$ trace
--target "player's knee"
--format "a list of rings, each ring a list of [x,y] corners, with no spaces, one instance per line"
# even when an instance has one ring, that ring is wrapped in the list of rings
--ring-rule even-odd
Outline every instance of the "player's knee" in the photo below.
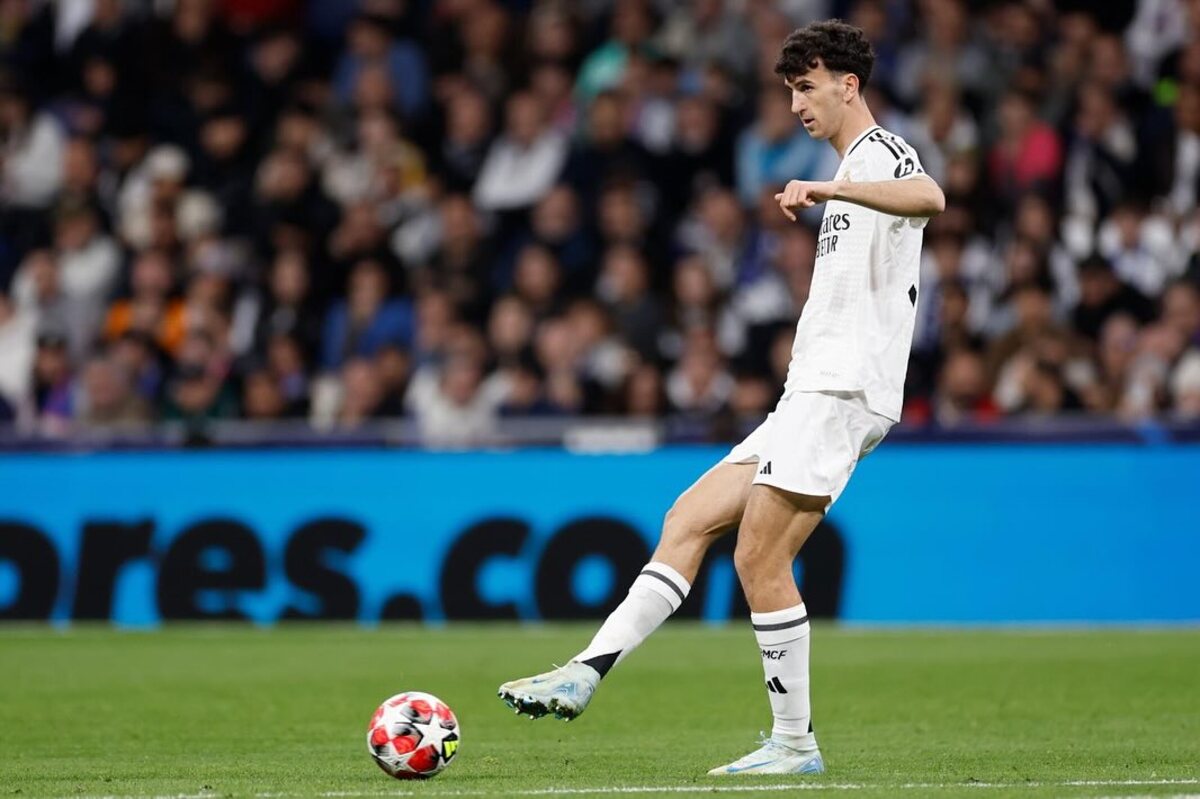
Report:
[[[734,551],[733,560],[736,572],[743,585],[755,581],[761,573],[766,559],[763,547],[752,541],[743,538],[738,541]]]
[[[704,537],[702,530],[695,517],[677,502],[667,512],[663,521],[661,539],[664,543],[671,545],[679,545],[697,543]]]
[[[739,540],[735,549],[733,558],[735,570],[744,589],[749,590],[755,586],[767,583],[785,574],[790,576],[791,564],[787,554],[775,546],[746,537]]]

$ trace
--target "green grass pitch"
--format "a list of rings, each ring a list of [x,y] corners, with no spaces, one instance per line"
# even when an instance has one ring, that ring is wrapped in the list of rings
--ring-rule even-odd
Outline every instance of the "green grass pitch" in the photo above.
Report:
[[[929,796],[1127,796],[1200,794],[1200,630],[871,631],[818,626],[814,632],[813,678],[816,728],[829,770],[822,778],[707,778],[705,770],[748,752],[770,720],[758,653],[748,625],[717,627],[672,623],[608,676],[587,714],[571,723],[515,717],[494,695],[500,681],[548,668],[583,647],[593,625],[548,626],[350,627],[172,627],[153,632],[115,632],[106,628],[0,628],[0,796],[253,797],[728,795]],[[456,710],[464,731],[459,757],[443,775],[424,783],[394,782],[374,766],[365,749],[365,725],[378,701],[408,688],[436,693]]]

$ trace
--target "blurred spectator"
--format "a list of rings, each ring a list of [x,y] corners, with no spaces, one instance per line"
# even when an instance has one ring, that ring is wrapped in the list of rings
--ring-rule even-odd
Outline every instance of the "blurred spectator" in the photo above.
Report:
[[[995,376],[1009,359],[1021,351],[1033,347],[1038,338],[1047,334],[1062,334],[1061,328],[1054,322],[1051,296],[1045,284],[1032,279],[1013,285],[1007,303],[1013,322],[1009,330],[991,342],[986,356],[990,375]]]
[[[681,207],[698,194],[718,186],[731,186],[734,181],[733,156],[734,142],[722,122],[721,111],[714,100],[698,93],[682,97],[677,104],[677,119],[674,145],[664,158],[658,181],[665,203],[672,207]]]
[[[693,70],[702,69],[710,64],[719,64],[737,76],[745,76],[751,71],[754,61],[755,41],[743,15],[730,8],[724,0],[701,0],[687,5],[680,5],[664,20],[657,40],[663,50]]]
[[[144,401],[133,389],[128,375],[115,360],[101,356],[88,361],[83,372],[77,417],[82,423],[90,427],[129,427],[146,423],[151,417]]]
[[[18,85],[11,74],[0,74],[0,180],[0,204],[21,209],[44,209],[49,206],[59,188],[62,177],[62,155],[65,145],[65,136],[57,121],[46,112],[38,110],[29,96],[29,89]]]
[[[989,156],[991,179],[1001,199],[1011,203],[1021,194],[1031,191],[1051,188],[1058,178],[1062,165],[1062,146],[1058,134],[1048,125],[1037,118],[1034,104],[1028,96],[1018,91],[1009,91],[1002,100],[998,112],[1000,135]]]
[[[329,309],[322,340],[322,364],[325,369],[337,370],[347,358],[354,356],[372,356],[387,344],[410,345],[412,340],[412,319],[411,308],[405,301],[388,298],[388,278],[382,266],[374,260],[364,260],[355,265],[350,276],[346,299],[337,302]]]
[[[674,360],[682,354],[687,339],[693,331],[703,331],[713,334],[721,352],[732,354],[739,352],[744,348],[744,331],[719,291],[703,256],[688,256],[677,263],[674,272],[673,290],[674,300],[670,312],[672,325],[659,340],[660,351]]]
[[[554,314],[558,308],[562,280],[561,269],[553,254],[547,248],[536,245],[527,245],[518,254],[513,282],[513,288],[516,294],[537,319],[543,319]]]
[[[529,82],[530,89],[537,98],[545,112],[550,129],[566,137],[572,134],[577,123],[580,109],[572,93],[573,76],[565,64],[554,61],[542,61],[532,67]]]
[[[43,428],[51,432],[60,430],[62,425],[69,421],[73,413],[71,363],[65,337],[50,331],[39,333],[34,359],[32,380],[34,397],[34,409]]]
[[[1185,352],[1186,340],[1179,330],[1172,326],[1160,322],[1149,325],[1142,330],[1138,338],[1136,353],[1130,366],[1126,384],[1117,404],[1117,413],[1130,418],[1142,418],[1169,407],[1171,373]]]
[[[638,53],[631,57],[621,82],[620,90],[626,102],[627,129],[632,140],[642,147],[650,158],[662,156],[669,152],[677,134],[677,103],[683,77],[680,73],[679,63],[674,59],[661,57],[647,53]]]
[[[1112,93],[1099,83],[1085,84],[1079,91],[1072,141],[1066,152],[1065,185],[1066,208],[1069,214],[1091,221],[1105,217],[1113,207],[1125,199],[1135,177],[1134,171],[1138,154],[1135,132]]]
[[[984,95],[996,77],[993,64],[982,43],[972,33],[971,21],[964,3],[960,0],[936,0],[920,4],[923,11],[921,18],[922,36],[901,50],[897,64],[893,87],[900,99],[913,106],[929,82],[945,75],[953,75],[967,92]]]
[[[406,396],[406,404],[416,417],[424,442],[434,446],[456,446],[487,439],[495,433],[500,410],[508,395],[508,381],[501,374],[487,379],[482,364],[472,353],[460,352],[451,355],[440,368],[423,370],[415,376]]]
[[[482,168],[489,149],[493,130],[492,114],[486,96],[478,89],[466,83],[455,86],[445,104],[446,120],[446,129],[435,154],[435,163],[448,188],[455,191],[469,191],[474,184]]]
[[[734,380],[726,370],[710,333],[705,330],[696,330],[688,335],[683,352],[676,367],[667,377],[666,389],[669,400],[675,409],[682,412],[712,414],[724,409],[734,391]]]
[[[297,340],[305,353],[315,353],[321,336],[319,309],[312,296],[309,260],[302,250],[292,248],[280,251],[273,262],[268,277],[267,294],[263,299],[256,319],[255,340],[257,352],[265,352],[269,341],[276,336],[292,336]]]
[[[143,333],[131,330],[124,333],[108,347],[107,351],[112,361],[129,383],[132,394],[140,400],[148,415],[152,415],[161,401],[164,378],[164,372],[160,357],[160,353],[152,338]]]
[[[1200,350],[1193,348],[1184,355],[1174,370],[1169,388],[1172,398],[1172,410],[1183,420],[1194,420],[1200,417]]]
[[[1027,194],[1018,199],[1014,212],[1013,239],[1024,241],[1045,260],[1047,276],[1053,284],[1056,315],[1064,315],[1078,302],[1080,289],[1075,259],[1064,244],[1059,242],[1056,236],[1059,225],[1054,207],[1045,196],[1038,194]]]
[[[1162,296],[1162,320],[1179,334],[1187,345],[1200,347],[1200,287],[1193,283],[1184,281],[1176,281],[1169,286]]]
[[[1116,314],[1126,314],[1141,323],[1148,322],[1154,315],[1153,304],[1136,289],[1121,280],[1114,272],[1110,263],[1097,254],[1086,259],[1079,265],[1080,300],[1073,312],[1071,320],[1074,329],[1083,335],[1094,340],[1098,338],[1102,329],[1109,318]]]
[[[509,417],[516,416],[521,417],[538,416],[556,413],[556,409],[546,398],[542,371],[533,358],[523,358],[503,370],[503,374],[508,384],[508,395],[499,408],[499,415]]]
[[[168,383],[165,416],[169,419],[176,419],[195,424],[210,420],[232,418],[237,414],[237,397],[229,378],[230,360],[210,334],[198,331],[189,333],[182,342],[174,372]]]
[[[508,295],[501,298],[493,305],[488,326],[488,343],[501,368],[514,367],[520,363],[531,345],[535,326],[535,319],[525,302],[518,296]]]
[[[945,77],[930,81],[922,97],[923,101],[909,128],[908,140],[919,152],[922,164],[928,174],[940,183],[944,183],[948,176],[949,162],[956,158],[972,158],[979,145],[979,131],[975,121],[961,103],[961,97],[957,87]]]
[[[483,223],[478,212],[466,196],[451,194],[442,199],[437,210],[437,247],[418,271],[413,281],[419,292],[434,289],[445,292],[459,313],[475,322],[482,322],[486,315],[493,278]]]
[[[971,350],[961,349],[949,354],[940,374],[931,409],[932,417],[938,424],[950,427],[966,422],[988,422],[998,417],[998,411],[989,393],[987,376],[982,358]]]
[[[981,333],[990,328],[995,304],[1003,284],[1002,277],[994,274],[995,270],[990,254],[973,251],[958,233],[933,231],[927,238],[922,255],[922,275],[913,347],[919,351],[928,349],[934,340],[941,335],[940,316],[945,307],[940,302],[946,290],[962,292],[965,300],[963,310],[966,315],[963,322],[970,333]]]
[[[86,356],[95,333],[97,309],[84,297],[73,296],[64,290],[59,264],[53,252],[45,249],[38,249],[30,252],[22,263],[13,282],[13,296],[21,310],[30,316],[39,330],[54,331],[57,336],[61,337],[68,348],[72,358],[81,359]]]
[[[35,344],[35,322],[29,315],[22,312],[6,293],[0,291],[0,395],[12,413],[24,405],[28,398]]]
[[[597,283],[597,294],[608,306],[613,316],[617,330],[636,352],[646,357],[652,357],[657,348],[657,335],[662,318],[661,308],[650,291],[647,264],[639,253],[631,247],[618,246],[609,250],[604,259],[602,271]]]
[[[590,291],[594,278],[595,243],[584,224],[577,194],[568,186],[559,184],[549,192],[532,211],[530,222],[531,238],[551,251],[562,267],[564,287],[569,294],[581,294]]]
[[[1185,84],[1180,86],[1175,108],[1175,127],[1168,132],[1168,140],[1156,160],[1158,164],[1158,183],[1166,190],[1171,209],[1177,215],[1184,215],[1195,209],[1200,198],[1200,85]]]
[[[609,38],[586,57],[580,67],[576,85],[577,92],[584,103],[589,103],[596,95],[617,85],[621,78],[632,54],[648,46],[657,23],[651,4],[645,0],[615,0],[610,17]]]
[[[277,384],[286,403],[288,416],[304,416],[308,413],[310,387],[306,361],[303,348],[297,339],[288,335],[276,334],[267,341],[266,358],[267,368]]]
[[[120,253],[114,241],[101,230],[97,210],[86,204],[70,202],[57,207],[54,231],[54,245],[58,265],[59,279],[63,292],[81,306],[90,319],[96,319],[119,279]]]
[[[570,153],[563,175],[564,179],[579,192],[586,209],[596,208],[602,188],[620,181],[629,186],[647,177],[649,157],[644,148],[628,135],[627,112],[624,96],[614,91],[606,91],[595,98],[589,106],[579,136]]]
[[[725,290],[734,283],[739,271],[739,264],[748,245],[746,220],[732,193],[718,188],[714,188],[705,192],[697,199],[693,212],[684,220],[679,229],[679,243],[682,249],[702,254],[717,286]]]
[[[344,363],[341,376],[342,398],[337,417],[337,425],[344,427],[355,427],[370,419],[400,415],[399,398],[388,394],[381,371],[374,362],[365,358],[354,358]]]
[[[393,28],[397,21],[381,14],[365,12],[358,15],[347,28],[347,48],[334,71],[333,84],[337,98],[344,104],[350,104],[364,74],[373,69],[378,69],[390,92],[389,101],[408,117],[414,117],[422,112],[427,101],[428,87],[425,60],[422,51],[415,43],[394,37]]]
[[[643,363],[632,371],[623,388],[620,407],[622,412],[633,418],[656,418],[667,414],[668,404],[663,378],[658,368],[648,363]]]
[[[577,350],[577,370],[585,386],[594,387],[601,392],[608,393],[618,390],[630,368],[633,356],[624,341],[615,333],[612,318],[602,304],[590,298],[580,298],[571,303],[563,317]],[[598,398],[593,398],[589,409],[597,409],[601,403]]]
[[[790,92],[779,90],[763,91],[759,101],[757,123],[740,134],[737,145],[737,186],[739,200],[747,207],[753,206],[766,188],[785,184],[791,180],[815,180],[821,177],[817,171],[823,154],[819,143],[795,125],[795,120],[790,110]]]
[[[147,249],[137,256],[131,268],[129,297],[116,300],[108,309],[103,330],[105,339],[113,340],[133,330],[150,337],[164,350],[171,353],[177,352],[186,328],[184,303],[175,295],[174,267],[169,255],[159,250]]]
[[[560,172],[568,154],[568,143],[564,135],[548,126],[545,109],[540,98],[531,92],[520,92],[509,98],[506,108],[506,125],[503,133],[493,144],[482,166],[473,194],[475,201],[482,210],[509,211],[526,209],[533,205],[549,191]]]
[[[1170,221],[1162,215],[1147,212],[1141,205],[1133,202],[1124,202],[1114,210],[1111,216],[1101,225],[1097,235],[1097,250],[1112,262],[1117,275],[1147,295],[1158,296],[1171,279],[1182,274],[1185,266],[1185,260],[1179,250]]]
[[[241,405],[244,417],[251,420],[276,420],[284,418],[287,406],[282,390],[268,370],[257,370],[246,375],[243,381]]]

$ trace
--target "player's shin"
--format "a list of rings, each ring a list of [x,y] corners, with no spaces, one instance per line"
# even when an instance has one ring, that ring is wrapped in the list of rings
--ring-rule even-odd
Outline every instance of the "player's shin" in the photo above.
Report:
[[[810,626],[805,606],[802,602],[793,608],[764,613],[752,613],[751,618],[762,659],[766,686],[774,718],[772,738],[800,750],[817,749],[816,740],[812,730],[809,679]]]
[[[671,615],[679,608],[690,590],[690,583],[674,569],[664,563],[651,561],[643,569],[631,586],[625,599],[607,618],[586,649],[571,659],[589,665],[603,677],[615,665],[625,658]]]

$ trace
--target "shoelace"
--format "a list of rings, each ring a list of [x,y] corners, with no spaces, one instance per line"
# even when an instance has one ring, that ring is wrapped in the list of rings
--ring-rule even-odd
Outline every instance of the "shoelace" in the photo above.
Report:
[[[775,740],[764,732],[766,731],[759,731],[759,742],[762,746],[773,749],[781,749],[788,753],[804,754],[801,751],[792,747]]]

